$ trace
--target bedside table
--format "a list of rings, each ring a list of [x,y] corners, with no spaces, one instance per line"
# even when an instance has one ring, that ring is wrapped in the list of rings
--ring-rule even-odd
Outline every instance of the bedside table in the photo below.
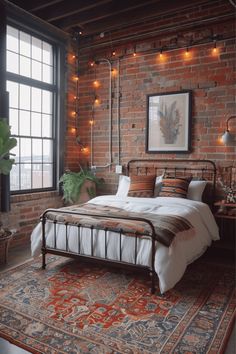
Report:
[[[236,204],[234,203],[227,203],[223,201],[219,201],[213,204],[216,210],[214,214],[215,218],[229,219],[236,220]]]
[[[220,234],[220,240],[217,246],[219,248],[222,250],[229,251],[229,252],[234,254],[235,252],[236,227],[236,204],[234,203],[227,203],[224,201],[219,201],[215,203],[214,204],[214,216],[218,225]]]

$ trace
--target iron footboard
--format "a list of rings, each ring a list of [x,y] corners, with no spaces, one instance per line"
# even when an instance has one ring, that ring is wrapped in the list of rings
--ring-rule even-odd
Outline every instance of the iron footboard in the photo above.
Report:
[[[155,294],[155,284],[157,275],[154,268],[154,264],[156,247],[155,230],[152,222],[147,219],[143,218],[104,215],[100,215],[55,209],[48,209],[41,215],[42,231],[42,269],[46,268],[46,253],[69,257],[86,261],[90,261],[103,264],[108,264],[112,266],[125,268],[128,269],[136,269],[148,271],[151,278],[151,293]],[[92,226],[84,226],[80,224],[70,224],[67,222],[63,222],[55,220],[47,220],[47,214],[51,212],[55,212],[58,214],[66,214],[81,215],[91,217],[113,219],[118,219],[134,221],[140,221],[146,223],[150,227],[151,233],[148,235],[145,234],[145,238],[149,238],[151,242],[151,266],[145,266],[137,264],[138,245],[138,239],[143,237],[143,236],[134,231],[131,236],[134,237],[134,263],[125,262],[122,258],[122,237],[127,237],[122,233],[122,229],[115,231],[114,229],[104,228],[100,228]],[[108,236],[107,234],[109,230],[118,234],[119,259],[117,260],[109,259],[107,254]],[[104,248],[105,257],[99,257],[94,255],[94,230],[103,230],[105,235]],[[81,227],[86,227],[90,232],[91,246],[90,255],[82,254],[80,249],[81,241]],[[68,226],[70,225],[77,227],[78,247],[77,252],[73,252],[69,251],[68,232]],[[56,227],[59,223],[65,225],[65,250],[59,249],[57,247]],[[52,247],[47,246],[46,241],[46,232],[45,228],[46,222],[50,222],[54,224],[53,228],[54,246]]]

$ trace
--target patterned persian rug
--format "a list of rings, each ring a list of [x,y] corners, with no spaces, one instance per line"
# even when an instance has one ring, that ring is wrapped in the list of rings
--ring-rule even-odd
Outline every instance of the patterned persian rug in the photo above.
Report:
[[[19,346],[23,347],[33,353],[45,353],[56,354],[67,353],[71,354],[84,353],[103,354],[176,353],[222,353],[231,331],[235,312],[234,283],[234,267],[213,264],[198,261],[189,266],[183,278],[174,289],[168,292],[163,296],[149,294],[149,278],[139,274],[129,273],[79,263],[71,259],[49,256],[46,270],[41,270],[41,259],[34,260],[1,274],[0,281],[0,336]]]

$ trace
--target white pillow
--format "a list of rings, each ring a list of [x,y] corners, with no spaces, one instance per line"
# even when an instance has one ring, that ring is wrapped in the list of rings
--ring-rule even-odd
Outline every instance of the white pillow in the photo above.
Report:
[[[116,196],[121,197],[126,197],[128,194],[130,183],[130,177],[123,175],[119,175],[118,189],[117,190]]]
[[[207,181],[191,181],[188,188],[187,199],[189,199],[197,201],[202,201],[202,195],[204,190],[207,183]]]
[[[130,177],[124,175],[120,175],[119,178],[118,187],[117,191],[116,196],[121,197],[125,197],[128,195],[130,184]],[[154,197],[157,197],[161,189],[162,177],[163,176],[158,176],[156,177],[154,193]]]
[[[154,192],[154,197],[158,197],[159,194],[161,190],[162,182],[163,175],[159,176],[156,177]]]

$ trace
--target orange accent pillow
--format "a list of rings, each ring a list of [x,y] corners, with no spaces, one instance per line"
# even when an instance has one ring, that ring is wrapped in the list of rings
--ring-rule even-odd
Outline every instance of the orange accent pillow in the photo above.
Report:
[[[159,194],[159,197],[170,197],[187,198],[188,187],[192,178],[193,177],[185,177],[187,178],[181,177],[177,177],[179,178],[164,178],[163,177],[161,190]]]
[[[135,197],[153,197],[154,195],[154,191],[156,176],[154,175],[140,175],[138,176],[131,176],[130,186],[129,189],[128,196]]]

